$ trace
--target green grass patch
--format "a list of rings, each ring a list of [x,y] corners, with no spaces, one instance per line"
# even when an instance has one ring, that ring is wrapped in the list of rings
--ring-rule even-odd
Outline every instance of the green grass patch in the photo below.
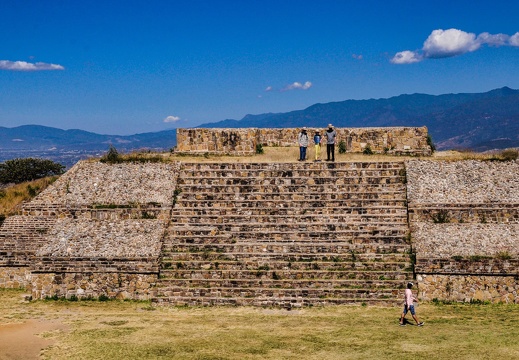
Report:
[[[272,308],[226,307],[157,307],[155,311],[146,311],[142,302],[124,301],[92,302],[50,301],[20,302],[21,290],[0,290],[0,326],[14,320],[19,322],[37,318],[41,321],[60,321],[67,325],[68,330],[53,334],[54,345],[43,351],[42,359],[68,359],[72,353],[77,359],[372,359],[452,359],[455,354],[456,359],[519,358],[519,305],[496,305],[481,303],[463,304],[423,303],[417,308],[419,319],[425,321],[425,327],[398,326],[401,307],[348,306],[314,307],[291,311]]]

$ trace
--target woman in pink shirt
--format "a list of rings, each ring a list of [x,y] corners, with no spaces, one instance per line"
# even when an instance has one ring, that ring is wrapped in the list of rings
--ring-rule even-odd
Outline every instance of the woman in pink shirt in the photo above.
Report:
[[[410,311],[414,320],[416,321],[417,326],[423,326],[424,322],[420,322],[417,317],[415,311],[414,305],[413,303],[418,301],[413,295],[411,289],[414,283],[410,282],[407,284],[407,288],[405,291],[405,301],[403,313],[402,313],[400,321],[400,326],[406,326],[405,317],[408,311]]]

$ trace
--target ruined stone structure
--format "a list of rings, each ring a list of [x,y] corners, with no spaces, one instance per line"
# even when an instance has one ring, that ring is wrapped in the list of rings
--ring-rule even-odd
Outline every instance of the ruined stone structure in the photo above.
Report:
[[[227,304],[289,307],[293,306],[358,303],[400,304],[406,282],[416,276],[420,298],[461,301],[482,300],[519,303],[519,162],[503,163],[471,161],[452,162],[415,160],[404,162],[286,163],[187,163],[105,164],[89,161],[80,162],[24,208],[22,215],[8,217],[0,229],[0,287],[27,287],[35,299],[54,295],[83,298],[104,295],[116,298],[151,299],[158,304]]]
[[[408,208],[413,245],[416,253],[416,269],[422,297],[427,300],[438,299],[458,301],[469,301],[473,299],[496,302],[519,302],[519,162],[492,162],[470,161],[449,162],[439,161],[412,161],[406,164],[408,184]]]
[[[218,129],[197,128],[193,129],[177,129],[177,144],[176,151],[182,153],[246,155],[251,155],[255,153],[257,144],[265,146],[297,146],[297,136],[301,129],[291,128],[275,129],[269,128],[227,129]],[[348,152],[362,152],[368,145],[374,153],[425,155],[431,155],[431,149],[427,142],[427,127],[416,128],[410,127],[392,127],[390,128],[337,128],[337,143],[343,140]],[[310,138],[313,136],[315,129],[309,128],[308,133]],[[319,129],[322,135],[327,129]]]

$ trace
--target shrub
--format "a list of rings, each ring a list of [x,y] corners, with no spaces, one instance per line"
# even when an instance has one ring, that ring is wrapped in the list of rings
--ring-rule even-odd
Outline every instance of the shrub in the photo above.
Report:
[[[16,158],[18,159],[8,160],[3,163],[0,163],[0,183],[13,183],[18,184],[23,182],[30,181],[50,176],[60,175],[64,173],[65,166],[50,160],[31,158]]]
[[[500,155],[504,161],[513,161],[518,159],[519,155],[519,151],[515,149],[505,149],[507,150],[503,150]]]
[[[363,154],[368,155],[372,155],[373,153],[372,149],[371,148],[370,144],[367,144],[364,148],[363,150]]]
[[[510,260],[512,258],[511,254],[506,251],[503,251],[496,254],[496,258],[500,260]]]
[[[257,143],[259,144],[256,144],[256,148],[255,150],[256,154],[263,154],[264,152],[263,145],[261,143]]]
[[[446,210],[440,210],[436,213],[431,215],[431,217],[434,223],[449,223],[450,221],[450,215],[448,211]]]
[[[346,147],[346,143],[342,140],[341,140],[338,145],[338,151],[341,155],[342,154],[346,153],[347,149]]]
[[[432,152],[435,152],[436,150],[436,148],[433,142],[432,138],[429,133],[427,136],[427,145],[431,146],[430,147]]]
[[[115,164],[116,163],[120,163],[122,160],[116,148],[112,145],[111,144],[108,151],[100,160],[100,162],[105,163]]]

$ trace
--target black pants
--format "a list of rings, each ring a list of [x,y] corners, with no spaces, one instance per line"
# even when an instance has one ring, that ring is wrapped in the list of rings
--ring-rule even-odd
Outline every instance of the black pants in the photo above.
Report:
[[[335,155],[334,157],[335,149],[335,144],[327,144],[327,160],[330,160],[335,161]]]

